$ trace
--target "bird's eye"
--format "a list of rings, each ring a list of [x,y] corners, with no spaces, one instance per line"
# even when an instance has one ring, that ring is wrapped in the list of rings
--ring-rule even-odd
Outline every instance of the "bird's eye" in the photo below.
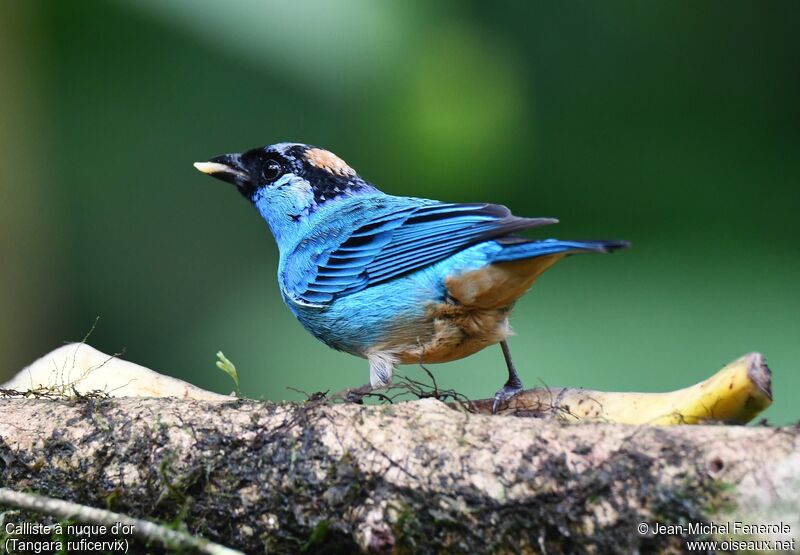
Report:
[[[269,182],[274,180],[281,175],[282,171],[282,167],[278,161],[272,160],[268,160],[264,165],[262,169],[262,173],[265,180]]]

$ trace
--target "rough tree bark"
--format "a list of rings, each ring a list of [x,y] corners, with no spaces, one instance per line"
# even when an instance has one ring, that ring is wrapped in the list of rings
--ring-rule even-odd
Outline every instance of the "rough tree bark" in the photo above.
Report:
[[[723,426],[661,427],[595,423],[578,425],[532,418],[497,417],[461,412],[433,399],[388,405],[275,404],[242,400],[210,401],[167,399],[104,398],[87,396],[72,400],[0,399],[0,485],[20,491],[30,491],[149,519],[182,521],[191,532],[246,552],[287,552],[464,553],[685,551],[685,540],[703,534],[638,533],[639,522],[667,525],[735,521],[763,524],[784,522],[791,533],[772,537],[789,542],[800,530],[800,434],[797,428]]]

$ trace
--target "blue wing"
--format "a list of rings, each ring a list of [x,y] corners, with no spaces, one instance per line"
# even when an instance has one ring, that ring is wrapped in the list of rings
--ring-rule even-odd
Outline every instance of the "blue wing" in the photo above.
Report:
[[[522,218],[513,216],[505,206],[489,204],[451,204],[420,200],[411,206],[405,203],[396,210],[380,211],[358,227],[343,235],[336,244],[313,255],[312,263],[303,267],[304,271],[291,271],[286,282],[287,292],[295,299],[308,304],[324,305],[339,297],[370,287],[424,268],[475,244],[525,229],[557,222],[552,218]]]

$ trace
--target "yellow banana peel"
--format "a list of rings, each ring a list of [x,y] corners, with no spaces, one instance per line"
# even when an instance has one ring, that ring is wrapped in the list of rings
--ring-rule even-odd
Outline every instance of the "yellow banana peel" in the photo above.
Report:
[[[539,388],[523,391],[498,410],[498,414],[512,414],[520,416],[549,416],[569,421],[599,421],[635,424],[668,425],[722,422],[743,424],[751,420],[771,404],[771,372],[760,353],[749,353],[726,366],[706,380],[686,388],[664,393],[606,392],[575,388],[554,389],[550,388]],[[491,412],[491,400],[474,401],[474,408],[481,412]]]

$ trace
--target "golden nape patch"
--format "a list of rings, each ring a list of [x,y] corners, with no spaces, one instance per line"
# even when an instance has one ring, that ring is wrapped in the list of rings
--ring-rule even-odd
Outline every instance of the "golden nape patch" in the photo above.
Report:
[[[307,162],[316,167],[337,175],[351,177],[356,175],[356,172],[345,162],[340,158],[331,152],[320,148],[313,148],[306,151],[305,156]]]

